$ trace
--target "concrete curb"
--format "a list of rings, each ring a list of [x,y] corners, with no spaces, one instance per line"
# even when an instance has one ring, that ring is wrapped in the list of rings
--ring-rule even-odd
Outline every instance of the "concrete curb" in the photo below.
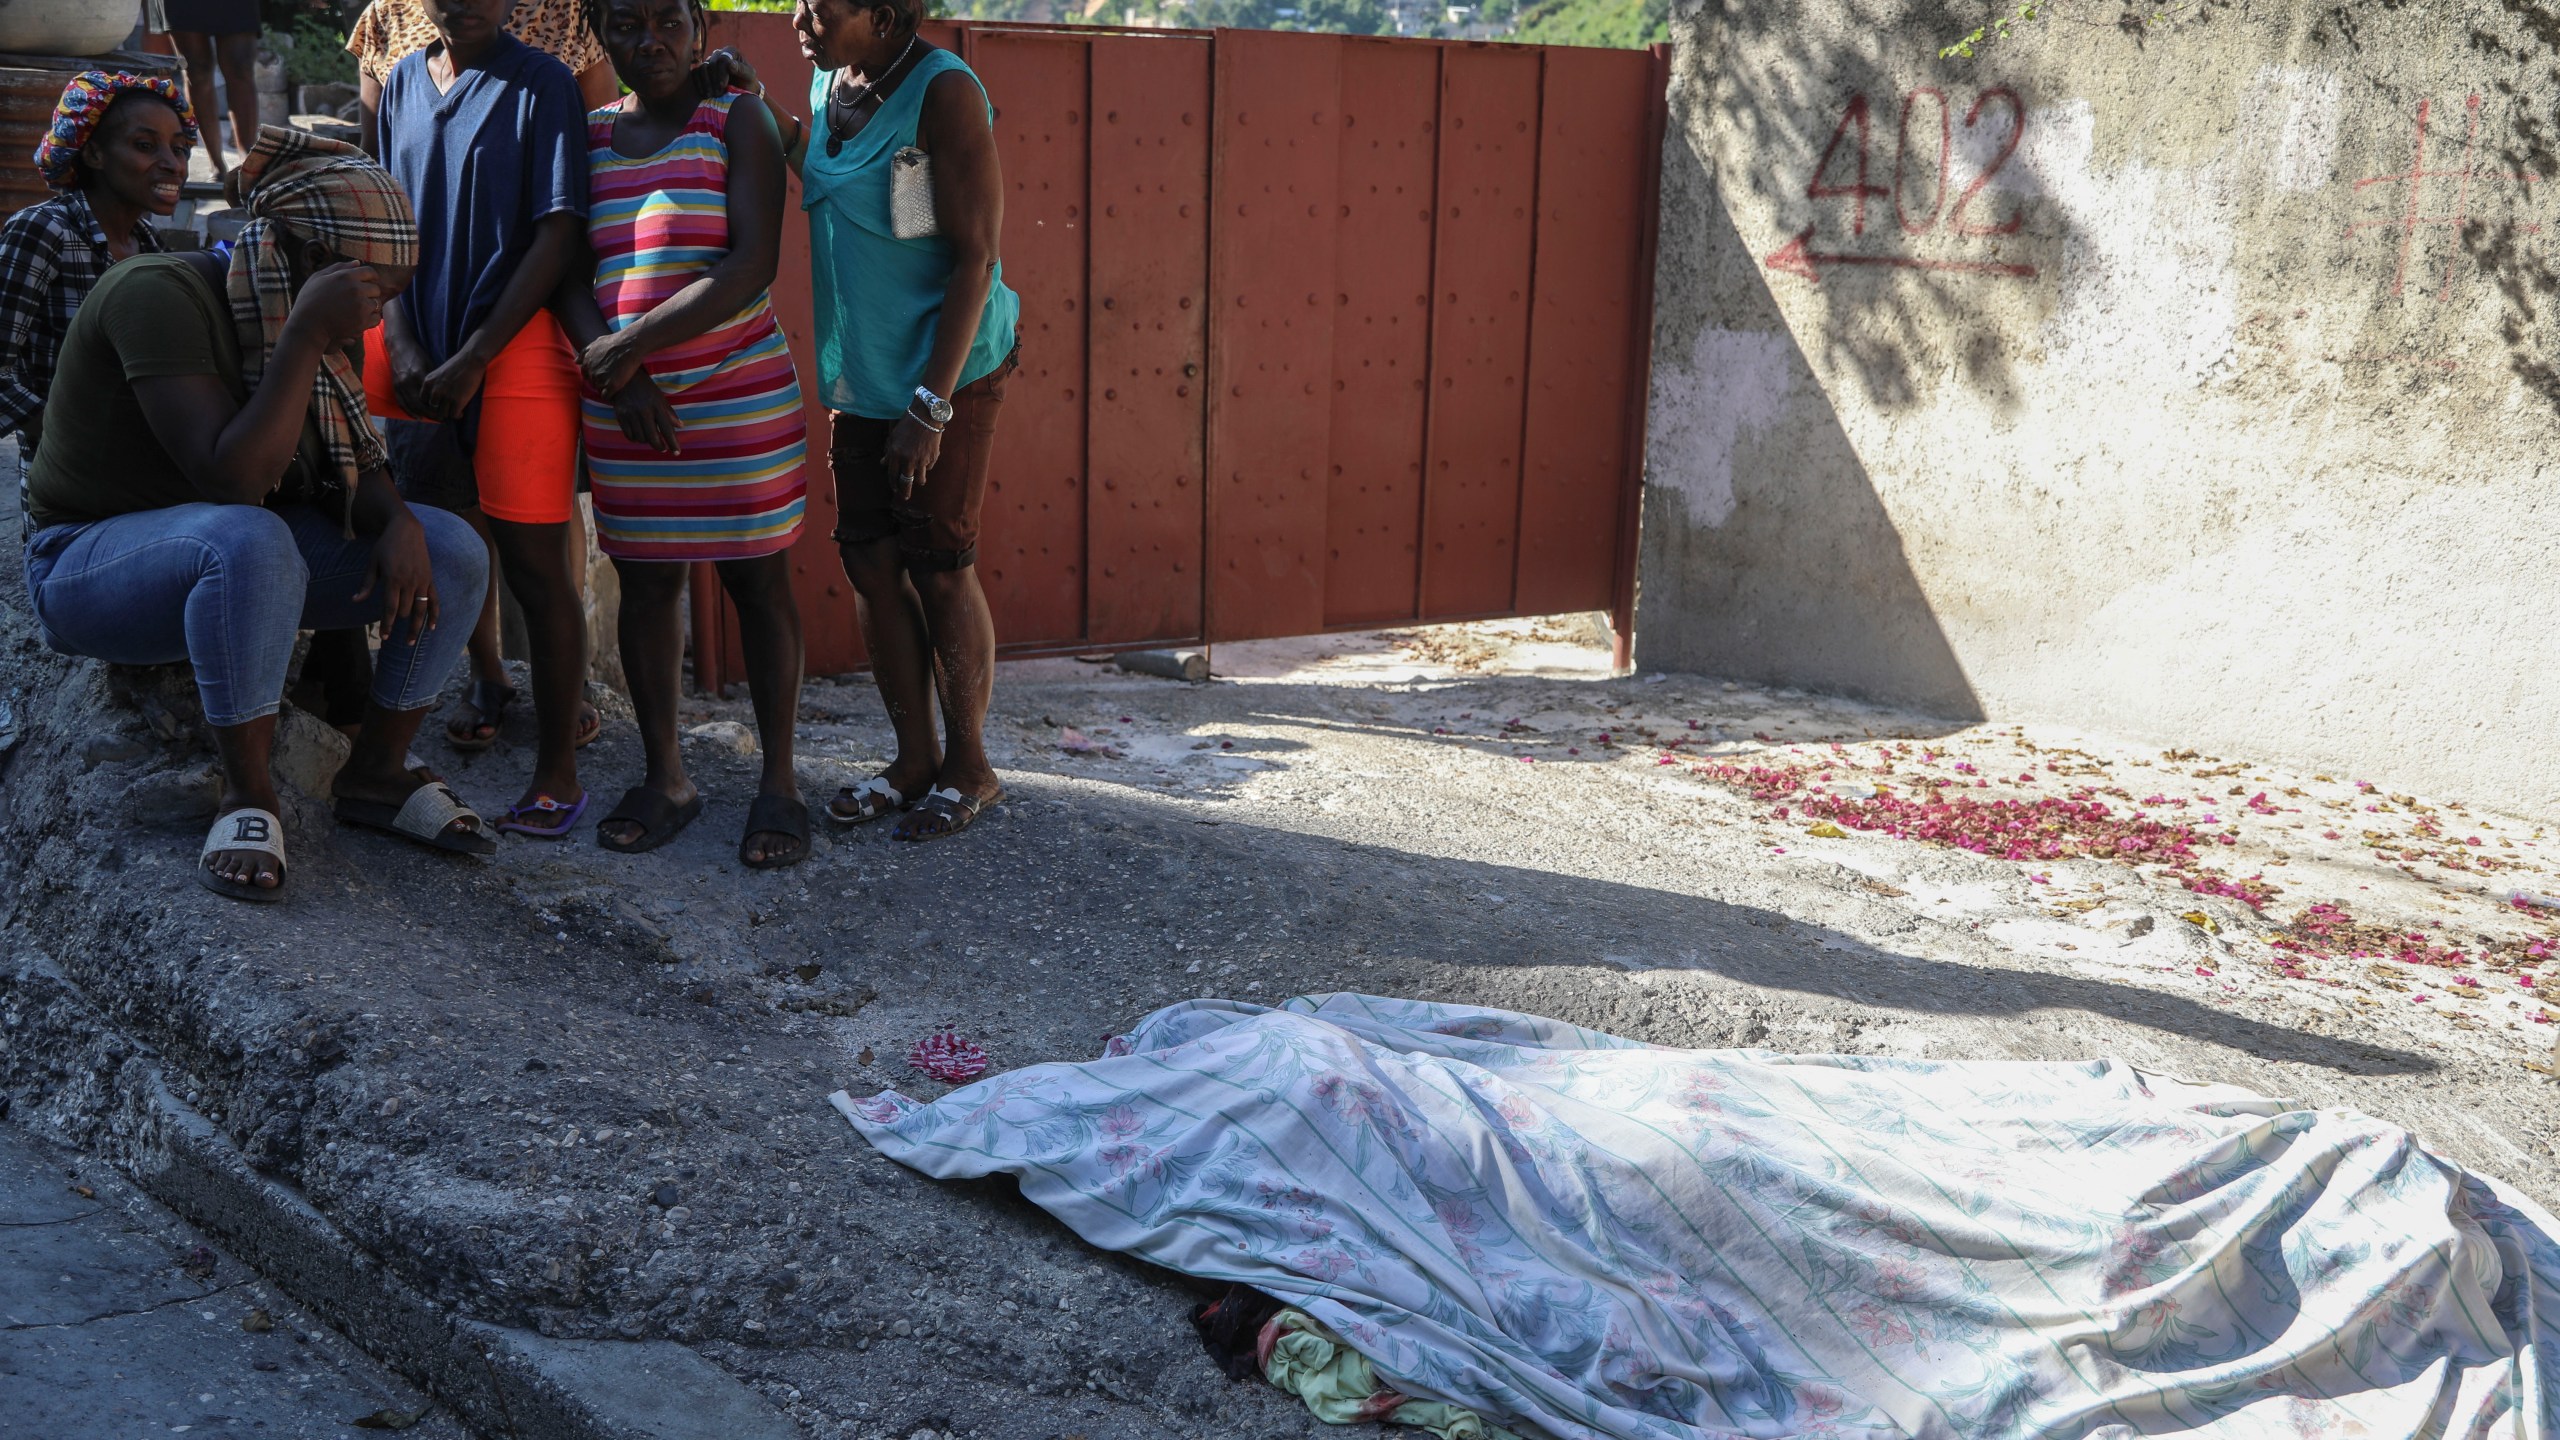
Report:
[[[745,1386],[685,1346],[671,1341],[562,1341],[457,1315],[404,1283],[297,1193],[256,1173],[217,1128],[170,1091],[155,1059],[136,1057],[114,1067],[110,1083],[116,1158],[144,1191],[219,1239],[237,1257],[492,1440],[801,1440],[801,1428]],[[21,956],[10,979],[78,994],[51,966]]]
[[[132,1168],[136,1181],[153,1196],[220,1237],[234,1254],[489,1436],[549,1440],[799,1440],[799,1426],[692,1350],[671,1341],[562,1341],[457,1316],[403,1284],[296,1193],[253,1172],[215,1127],[169,1092],[154,1064],[139,1061],[124,1079],[137,1122]]]

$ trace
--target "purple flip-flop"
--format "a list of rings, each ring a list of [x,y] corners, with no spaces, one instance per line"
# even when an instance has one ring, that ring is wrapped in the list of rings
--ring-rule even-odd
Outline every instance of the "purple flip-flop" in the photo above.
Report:
[[[573,832],[589,807],[591,795],[583,792],[573,804],[563,804],[547,794],[537,794],[531,804],[511,806],[496,826],[497,830],[540,839],[563,839]],[[557,817],[556,822],[548,825],[526,823],[522,817]]]

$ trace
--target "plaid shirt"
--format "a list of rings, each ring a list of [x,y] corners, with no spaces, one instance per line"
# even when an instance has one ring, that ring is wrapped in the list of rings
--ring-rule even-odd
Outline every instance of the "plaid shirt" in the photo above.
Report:
[[[0,224],[0,433],[22,431],[27,421],[40,412],[72,319],[112,262],[109,245],[84,194],[75,190],[19,211]],[[147,219],[136,227],[133,238],[141,253],[164,250]]]

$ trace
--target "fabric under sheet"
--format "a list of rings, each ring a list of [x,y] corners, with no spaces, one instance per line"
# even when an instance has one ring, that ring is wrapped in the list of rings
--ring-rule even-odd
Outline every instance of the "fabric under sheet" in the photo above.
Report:
[[[1463,1405],[1524,1433],[1574,1437],[2061,1437],[2195,1434],[2313,1440],[2560,1440],[2560,1230],[2547,1213],[2377,1120],[2139,1072],[2120,1063],[1929,1062],[1658,1048],[1543,1018],[1339,993],[1268,1007],[1204,1000],[1158,1010],[1094,1060],[997,1074],[927,1105],[893,1092],[833,1101],[882,1153],[938,1178],[1014,1174],[1026,1195],[1096,1245],[1285,1298],[1349,1340],[1397,1391]]]

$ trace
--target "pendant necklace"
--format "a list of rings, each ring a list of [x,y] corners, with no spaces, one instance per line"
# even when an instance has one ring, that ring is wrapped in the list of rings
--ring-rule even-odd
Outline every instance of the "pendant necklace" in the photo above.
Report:
[[[834,85],[829,86],[827,153],[831,159],[840,156],[846,137],[845,129],[862,103],[879,100],[878,87],[899,71],[913,51],[921,32],[912,36],[899,57],[877,77],[867,80],[855,88],[855,92],[849,99],[839,96]]]

